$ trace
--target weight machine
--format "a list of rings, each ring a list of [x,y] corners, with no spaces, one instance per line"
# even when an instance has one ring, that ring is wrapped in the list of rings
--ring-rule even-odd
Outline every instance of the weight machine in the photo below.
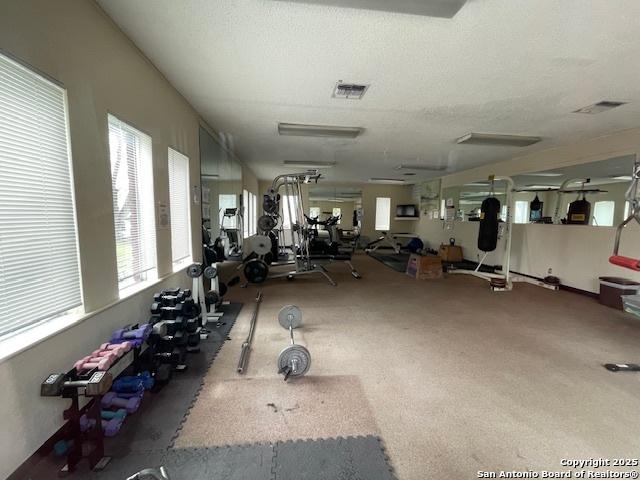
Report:
[[[630,212],[628,217],[618,226],[614,243],[613,255],[608,259],[611,264],[636,271],[640,271],[640,259],[619,255],[619,250],[622,232],[626,226],[634,220],[640,225],[640,163],[636,156],[631,184],[625,196],[630,205]],[[624,310],[640,318],[640,295],[622,296],[623,302]],[[603,365],[609,370],[615,372],[621,371],[632,372],[640,372],[640,365],[627,363],[623,364],[616,364],[611,363]]]
[[[301,173],[285,174],[277,176],[263,198],[263,209],[265,213],[258,221],[261,230],[266,231],[275,228],[281,219],[280,213],[282,209],[283,216],[289,219],[290,244],[293,250],[293,259],[281,262],[276,258],[272,258],[270,262],[264,261],[271,249],[271,241],[267,235],[256,235],[249,240],[255,255],[244,264],[244,273],[248,281],[252,283],[260,283],[269,278],[285,278],[292,279],[297,276],[316,274],[322,275],[333,286],[337,285],[323,266],[313,262],[310,249],[309,228],[304,218],[305,207],[302,192],[302,185],[317,182],[320,177],[318,170],[311,170]],[[269,264],[275,267],[290,265],[294,266],[293,270],[269,274]],[[286,242],[286,237],[283,232],[282,239]]]

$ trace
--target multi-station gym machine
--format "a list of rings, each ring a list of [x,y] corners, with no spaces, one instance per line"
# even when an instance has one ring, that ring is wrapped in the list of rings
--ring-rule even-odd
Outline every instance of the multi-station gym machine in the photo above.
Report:
[[[314,263],[311,256],[309,230],[304,214],[306,210],[302,193],[302,185],[317,182],[321,175],[317,170],[310,170],[305,172],[279,175],[275,179],[263,198],[263,206],[264,214],[257,220],[260,233],[246,240],[246,256],[243,265],[245,277],[249,283],[262,283],[268,278],[287,278],[292,280],[295,276],[317,274],[322,275],[331,285],[336,286],[336,282],[330,277],[324,266]],[[293,251],[293,259],[280,260],[281,246],[289,241]],[[287,266],[294,266],[293,270],[268,274],[270,267]],[[284,226],[284,217],[289,220],[288,230]]]

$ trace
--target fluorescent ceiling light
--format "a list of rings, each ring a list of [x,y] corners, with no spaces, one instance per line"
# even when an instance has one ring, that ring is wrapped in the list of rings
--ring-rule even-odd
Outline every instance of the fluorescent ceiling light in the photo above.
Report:
[[[393,168],[396,170],[416,170],[437,171],[441,171],[446,170],[447,166],[436,166],[420,165],[400,164]]]
[[[407,14],[448,18],[454,17],[459,10],[463,7],[467,0],[431,0],[429,1],[419,0],[314,0],[284,0],[290,2],[316,4],[328,6],[333,6],[345,8],[365,9]]]
[[[559,177],[564,176],[564,173],[545,172],[542,172],[538,173],[526,173],[521,175],[526,176],[530,176],[549,177]]]
[[[533,189],[557,189],[558,187],[558,185],[537,185],[533,184],[535,185],[525,185],[526,188]]]
[[[219,175],[217,174],[202,174],[201,177],[202,179],[207,180],[214,180],[219,179]]]
[[[402,179],[398,179],[380,178],[369,178],[369,183],[390,184],[404,184],[406,180]]]
[[[617,176],[609,177],[615,180],[626,181],[630,181],[634,178],[632,176],[625,175],[621,176]]]
[[[282,163],[287,166],[297,167],[301,167],[317,169],[326,168],[331,168],[335,166],[335,162],[323,162],[303,161],[287,160]]]
[[[278,123],[278,131],[280,135],[297,136],[324,137],[355,138],[359,136],[365,129],[358,127],[330,126],[322,125],[312,125],[285,123]]]
[[[596,114],[604,112],[620,106],[626,104],[626,102],[609,101],[605,100],[579,109],[572,113],[591,114]]]
[[[462,185],[464,186],[479,186],[477,187],[484,186],[490,186],[490,183],[485,183],[480,182],[476,183],[470,183]]]
[[[455,140],[459,144],[468,144],[494,146],[508,146],[523,147],[531,145],[541,141],[541,137],[533,136],[510,135],[483,133],[469,133]]]

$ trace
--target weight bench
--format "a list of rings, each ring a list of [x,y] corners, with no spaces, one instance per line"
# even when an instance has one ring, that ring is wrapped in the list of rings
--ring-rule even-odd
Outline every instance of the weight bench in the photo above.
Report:
[[[310,260],[328,260],[329,262],[338,261],[344,262],[351,270],[351,274],[354,278],[359,279],[363,278],[360,273],[356,270],[351,261],[352,257],[351,253],[341,253],[337,254],[314,254],[310,256]]]
[[[377,239],[369,243],[365,248],[365,252],[369,253],[376,251],[379,247],[385,246],[393,249],[396,254],[400,254],[402,249],[402,244],[397,240],[403,238],[413,238],[417,235],[413,233],[403,233],[405,232],[398,233],[382,232],[382,235]]]

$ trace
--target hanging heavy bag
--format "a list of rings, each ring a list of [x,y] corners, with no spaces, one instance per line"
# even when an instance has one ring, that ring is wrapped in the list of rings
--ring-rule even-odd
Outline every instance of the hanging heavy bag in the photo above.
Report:
[[[477,246],[479,250],[486,252],[490,252],[495,250],[497,246],[498,236],[498,224],[501,206],[500,201],[494,197],[489,197],[484,200],[481,206],[480,221]]]
[[[568,213],[567,224],[588,225],[590,220],[591,204],[590,202],[586,200],[584,193],[582,199],[578,199],[570,203]]]

